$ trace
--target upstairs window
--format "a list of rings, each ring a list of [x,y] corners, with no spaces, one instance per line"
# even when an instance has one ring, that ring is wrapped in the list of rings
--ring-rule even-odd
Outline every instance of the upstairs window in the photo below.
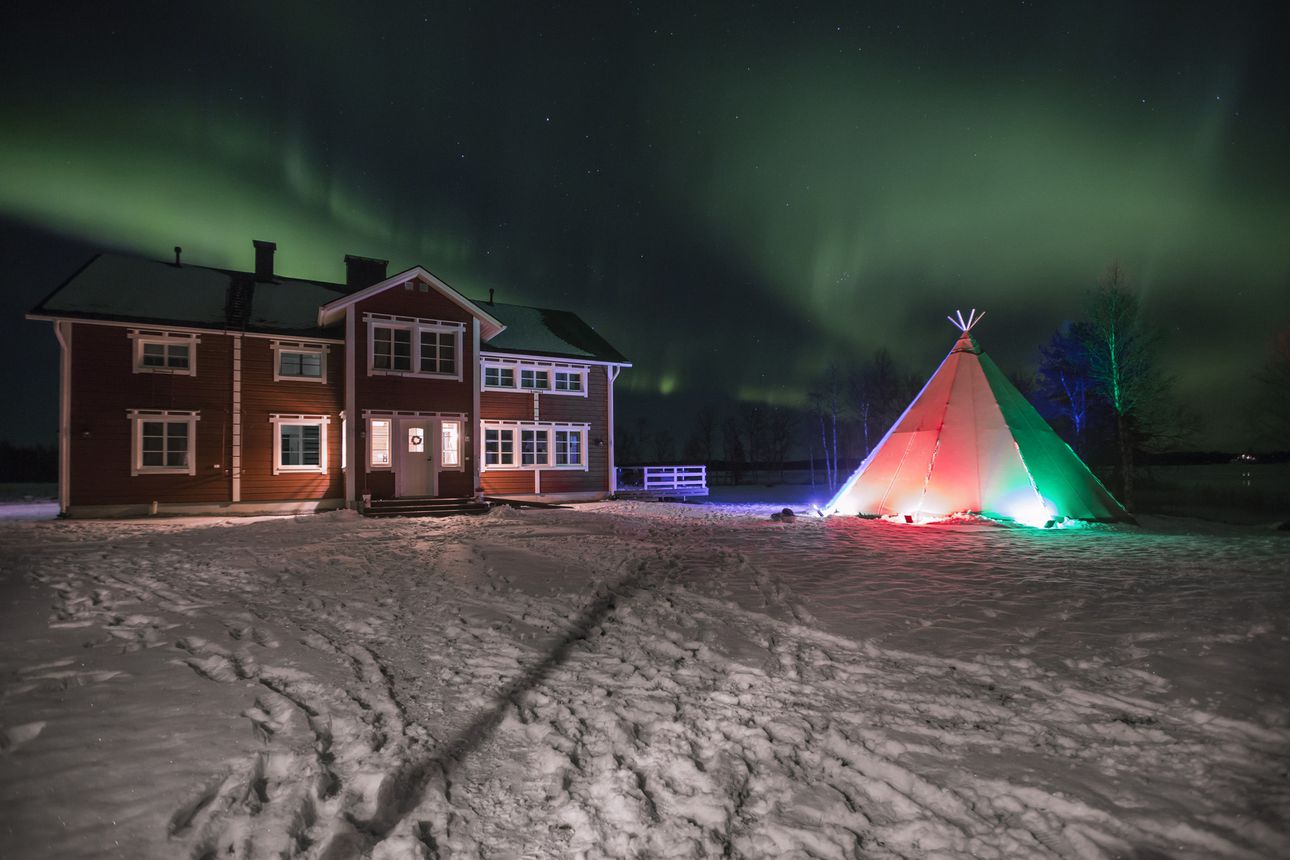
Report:
[[[582,392],[584,387],[583,382],[583,373],[576,371],[560,371],[556,370],[554,374],[554,390],[568,392]]]
[[[155,410],[131,410],[127,416],[132,425],[133,449],[132,476],[147,474],[172,474],[195,475],[195,427],[199,413]]]
[[[196,346],[200,339],[195,335],[160,333],[143,333],[132,330],[129,336],[133,339],[134,359],[134,372],[168,373],[180,375],[196,375]]]
[[[275,355],[275,381],[301,381],[323,382],[326,376],[326,367],[327,347],[320,345],[310,345],[294,343],[290,344],[275,341],[272,345]]]
[[[486,366],[484,370],[484,386],[490,388],[500,388],[513,389],[515,385],[515,369],[510,367]]]
[[[520,376],[520,380],[521,388],[535,390],[547,390],[550,388],[549,375],[549,371],[542,369],[521,369]]]
[[[382,326],[374,326],[372,342],[373,356],[373,368],[379,370],[410,371],[412,367],[411,340],[411,331],[407,329]]]
[[[456,375],[456,332],[447,330],[422,330],[420,334],[420,368],[422,372],[444,375]]]
[[[373,314],[364,317],[369,327],[369,374],[402,374],[418,377],[449,378],[460,381],[464,325],[455,322]]]

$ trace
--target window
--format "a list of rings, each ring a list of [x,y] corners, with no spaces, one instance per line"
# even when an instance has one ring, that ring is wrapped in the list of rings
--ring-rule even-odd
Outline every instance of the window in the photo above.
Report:
[[[389,468],[391,464],[390,435],[390,421],[381,419],[371,419],[369,426],[370,465],[375,468]]]
[[[464,325],[454,322],[370,314],[364,317],[369,327],[369,374],[394,373],[461,380],[461,357]]]
[[[283,344],[276,341],[271,345],[276,355],[274,381],[291,380],[299,380],[321,382],[325,380],[327,347],[321,345]]]
[[[441,466],[446,469],[459,469],[461,465],[460,440],[461,436],[461,424],[457,421],[443,421],[441,425]]]
[[[521,369],[520,375],[521,383],[521,387],[525,389],[542,390],[546,390],[550,388],[549,378],[549,374],[547,370],[534,369]]]
[[[583,450],[583,431],[577,430],[555,430],[555,466],[583,466],[582,454]]]
[[[195,427],[199,413],[149,410],[132,410],[126,415],[132,423],[133,447],[131,476],[145,474],[172,474],[195,475]]]
[[[131,329],[129,336],[134,340],[134,372],[167,373],[182,375],[196,375],[196,346],[200,339],[196,335],[176,334],[162,332],[145,334]]]
[[[521,431],[521,465],[546,465],[548,461],[548,431],[544,429],[538,430],[530,430],[526,429]]]
[[[422,330],[420,334],[420,368],[422,372],[446,375],[456,375],[456,332],[446,330]]]
[[[554,376],[554,389],[557,391],[580,392],[583,390],[583,373],[575,371],[555,371]]]
[[[327,436],[326,429],[330,419],[326,416],[286,415],[270,415],[270,421],[275,426],[273,470],[274,475],[285,473],[325,473],[327,469]]]
[[[588,425],[530,421],[526,422],[485,421],[481,424],[485,442],[485,455],[484,470],[498,469],[517,470],[574,469],[587,470],[587,443]],[[518,442],[518,458],[515,448]]]
[[[408,427],[408,441],[407,453],[424,453],[425,449],[425,428],[421,426]]]
[[[484,370],[484,386],[491,388],[515,388],[515,369],[508,367],[486,366]]]
[[[373,355],[373,368],[382,370],[411,371],[411,333],[409,329],[374,326],[372,343]]]
[[[485,434],[485,465],[514,465],[514,429],[486,429]]]

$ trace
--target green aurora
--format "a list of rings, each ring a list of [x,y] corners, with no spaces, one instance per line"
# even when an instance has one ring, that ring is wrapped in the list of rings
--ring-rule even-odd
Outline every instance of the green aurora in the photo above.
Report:
[[[495,29],[484,13],[406,6],[373,18],[237,4],[201,13],[94,10],[69,23],[58,10],[34,10],[3,38],[8,95],[0,107],[0,215],[17,224],[164,259],[177,244],[191,261],[248,268],[252,237],[277,241],[280,272],[339,281],[345,252],[388,258],[394,271],[419,262],[470,294],[578,310],[636,362],[620,383],[643,411],[663,396],[688,405],[712,395],[799,405],[829,361],[851,362],[883,345],[920,373],[930,372],[954,339],[942,316],[957,307],[987,310],[981,341],[1006,369],[1024,369],[1057,325],[1079,314],[1085,291],[1111,259],[1125,263],[1166,332],[1165,358],[1184,398],[1208,417],[1202,444],[1243,446],[1243,384],[1290,313],[1290,177],[1284,60],[1271,59],[1277,32],[1253,10],[1214,24],[1198,12],[1158,22],[1157,42],[1136,56],[1131,49],[1155,12],[1123,13],[1106,4],[1103,33],[1071,9],[1008,14],[983,6],[951,20],[901,7],[795,13],[498,10]],[[38,298],[52,283],[13,286]],[[1007,31],[1005,47],[980,40]]]

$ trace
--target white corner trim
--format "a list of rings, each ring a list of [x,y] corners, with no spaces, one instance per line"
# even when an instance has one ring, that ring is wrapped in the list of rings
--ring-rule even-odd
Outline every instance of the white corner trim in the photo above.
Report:
[[[60,348],[59,454],[58,489],[60,513],[67,514],[70,504],[70,442],[72,345],[73,323],[56,320],[52,323]]]
[[[357,475],[360,470],[359,464],[364,462],[368,456],[365,447],[361,450],[357,443],[362,422],[353,419],[356,415],[356,336],[355,323],[353,314],[346,314],[344,413],[346,417],[345,428],[349,435],[347,451],[348,456],[344,465],[345,499],[346,506],[357,506]]]

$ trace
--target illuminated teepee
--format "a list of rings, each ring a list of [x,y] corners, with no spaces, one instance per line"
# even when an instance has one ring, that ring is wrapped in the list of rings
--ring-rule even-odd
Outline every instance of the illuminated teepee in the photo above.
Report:
[[[1134,521],[984,352],[970,333],[983,316],[973,310],[965,321],[959,311],[950,321],[962,332],[955,345],[915,399],[824,510],[825,514],[899,516],[910,522],[923,522],[965,513],[1012,520],[1029,525],[1050,526],[1065,519],[1095,521]]]

